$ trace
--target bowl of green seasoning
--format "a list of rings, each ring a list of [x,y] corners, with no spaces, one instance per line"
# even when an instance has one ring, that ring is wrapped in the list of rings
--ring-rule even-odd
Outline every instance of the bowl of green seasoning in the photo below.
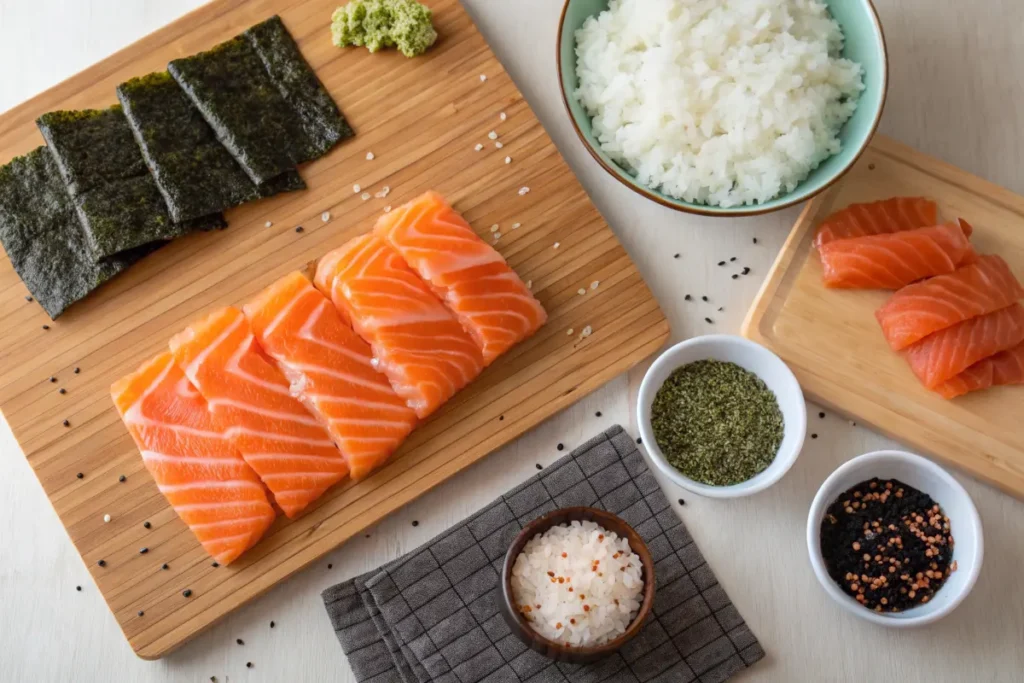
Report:
[[[803,445],[807,416],[802,389],[791,371],[781,359],[763,346],[737,336],[709,334],[682,342],[665,351],[648,370],[640,387],[637,410],[639,431],[651,463],[669,479],[689,491],[709,497],[724,498],[747,496],[765,489],[781,479],[795,462]]]

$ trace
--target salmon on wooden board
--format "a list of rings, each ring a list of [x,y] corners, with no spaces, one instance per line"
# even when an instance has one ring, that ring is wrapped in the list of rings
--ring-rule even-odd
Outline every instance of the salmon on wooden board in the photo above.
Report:
[[[1024,342],[1011,349],[982,360],[938,387],[936,391],[948,399],[995,386],[1014,385],[1024,384]]]
[[[262,482],[221,428],[214,423],[206,401],[193,386],[168,352],[163,352],[145,363],[136,371],[115,382],[111,388],[113,401],[158,487],[178,515],[193,532],[207,553],[223,566],[231,563],[258,541],[276,517]]]
[[[257,345],[252,331],[242,311],[228,307],[214,312],[171,339],[170,347],[176,362],[207,401],[214,421],[225,429],[232,442],[270,490],[278,504],[289,518],[295,518],[331,486],[345,478],[349,467],[322,424],[291,394],[289,382]]]
[[[1008,306],[1024,297],[1024,289],[1004,260],[999,255],[981,255],[976,262],[960,268],[952,273],[931,278],[905,287],[896,292],[875,314],[892,349],[900,350],[933,333],[974,317],[987,314]]]
[[[970,231],[964,221],[889,234],[865,236],[829,242],[819,249],[825,286],[832,288],[857,289],[897,289],[924,278],[951,273],[959,267],[973,262],[977,257],[967,237]]]
[[[819,248],[825,244],[836,240],[898,232],[935,225],[939,222],[937,205],[934,201],[920,197],[895,197],[873,202],[852,204],[830,215],[818,226],[814,240],[814,245]]]
[[[323,257],[319,262],[314,282],[318,289],[331,299],[360,336],[370,344],[379,370],[387,376],[393,388],[421,418],[426,418],[458,391],[478,376],[484,365],[481,351],[454,316],[392,247],[379,237],[369,234],[354,239]]]
[[[1001,352],[1009,350],[1024,342],[1024,307],[1016,303],[998,311],[968,320],[930,335],[902,351],[911,368],[925,386],[933,390],[980,361]]]
[[[344,456],[353,479],[362,479],[388,459],[417,424],[416,415],[394,391],[385,376],[375,369],[371,348],[344,322],[332,303],[322,295],[302,273],[294,272],[280,279],[243,307],[259,344],[290,382],[292,392],[325,426]]]
[[[480,238],[460,214],[454,210],[440,194],[430,191],[382,216],[377,222],[374,233],[388,242],[445,303],[482,350],[484,362],[488,365],[514,345],[534,334],[548,320],[545,310],[518,276],[495,249]]]

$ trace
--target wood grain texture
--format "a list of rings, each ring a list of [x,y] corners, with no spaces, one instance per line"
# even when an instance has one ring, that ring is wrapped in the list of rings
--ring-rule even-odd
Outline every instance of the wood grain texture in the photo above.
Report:
[[[979,253],[999,253],[1019,277],[1024,279],[1024,199],[1011,192],[880,136],[840,186],[807,204],[747,317],[743,334],[771,348],[792,367],[806,392],[815,399],[833,406],[922,451],[930,453],[1018,497],[1024,499],[1024,431],[1020,429],[1024,392],[1021,387],[998,387],[948,401],[922,387],[901,355],[890,351],[873,313],[891,296],[885,291],[831,290],[822,285],[822,266],[812,243],[816,226],[828,215],[852,203],[902,196],[926,196],[937,200],[942,217],[963,217],[977,227],[971,241]]]
[[[432,2],[440,40],[426,58],[409,60],[396,53],[335,49],[329,42],[328,22],[333,1],[217,0],[0,117],[0,159],[8,159],[42,142],[32,122],[41,113],[58,108],[100,107],[114,102],[114,86],[128,78],[162,68],[168,61],[209,47],[278,12],[357,132],[357,137],[301,170],[310,189],[229,211],[230,228],[223,233],[195,235],[165,247],[51,324],[37,306],[24,300],[25,290],[5,258],[0,266],[0,312],[7,323],[0,334],[0,407],[61,520],[135,652],[144,658],[161,657],[234,609],[652,353],[668,338],[668,325],[642,279],[457,0]],[[364,482],[335,487],[300,521],[278,520],[260,543],[229,568],[216,568],[155,488],[109,399],[108,385],[165,346],[168,338],[202,313],[218,305],[241,304],[275,279],[369,228],[386,205],[397,205],[430,188],[443,192],[489,242],[491,224],[499,224],[502,236],[495,244],[549,311],[551,321],[533,338],[508,353],[415,433],[389,464]],[[389,196],[362,200],[352,185],[372,194],[389,185]],[[503,150],[487,137],[492,129],[499,134]],[[578,333],[589,324],[594,334],[582,339]]]

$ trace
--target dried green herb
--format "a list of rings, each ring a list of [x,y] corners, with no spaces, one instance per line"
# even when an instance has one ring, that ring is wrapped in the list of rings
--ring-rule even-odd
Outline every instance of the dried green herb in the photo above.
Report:
[[[437,40],[437,33],[432,24],[432,10],[415,0],[350,0],[347,4],[337,8],[332,15],[332,43],[338,47],[355,46],[365,46],[372,53],[386,47],[395,47],[407,57],[417,56],[425,52]]]
[[[262,185],[254,184],[216,137],[213,131],[167,71],[132,79],[118,86],[117,93],[132,131],[173,220],[179,222],[216,213],[243,203],[271,196],[280,192],[303,189],[305,185],[297,171],[290,170]]]
[[[60,111],[44,114],[37,122],[66,186],[85,232],[86,240],[95,261],[106,258],[123,251],[174,238],[198,230],[226,227],[223,216],[218,214],[179,223],[173,221],[139,150],[119,104],[104,110]]]
[[[36,299],[53,320],[74,303],[160,245],[152,244],[133,251],[125,252],[99,263],[93,261],[83,231],[52,156],[42,146],[22,157],[18,157],[0,169],[0,239],[15,270]]]
[[[215,132],[217,137],[256,184],[266,182],[304,162],[320,157],[340,141],[353,135],[351,128],[308,64],[278,17],[274,16],[206,52],[170,62],[168,70]]]
[[[652,407],[652,426],[658,447],[674,467],[693,480],[710,485],[727,486],[746,481],[768,467],[774,459],[783,439],[784,421],[776,396],[756,375],[733,363],[709,359],[688,364],[674,371],[657,392]]]

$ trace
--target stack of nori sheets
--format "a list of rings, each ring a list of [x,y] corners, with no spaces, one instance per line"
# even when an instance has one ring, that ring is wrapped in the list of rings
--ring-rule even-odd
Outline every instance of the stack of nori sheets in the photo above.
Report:
[[[275,16],[207,52],[170,62],[168,70],[216,132],[217,137],[255,183],[264,183],[301,163],[320,157],[340,141],[353,135],[353,131],[300,52],[279,18]]]
[[[58,111],[45,114],[36,122],[48,144],[0,168],[0,239],[21,279],[52,318],[162,243],[193,231],[227,227],[221,211],[242,203],[306,187],[295,166],[319,157],[354,133],[276,15],[206,53],[171,62],[168,71],[130,80],[116,89],[121,104],[102,110]]]
[[[154,248],[150,245],[124,252],[98,262],[93,258],[79,222],[53,158],[42,146],[0,168],[0,238],[16,272],[51,318],[56,318],[70,305],[125,269]]]

